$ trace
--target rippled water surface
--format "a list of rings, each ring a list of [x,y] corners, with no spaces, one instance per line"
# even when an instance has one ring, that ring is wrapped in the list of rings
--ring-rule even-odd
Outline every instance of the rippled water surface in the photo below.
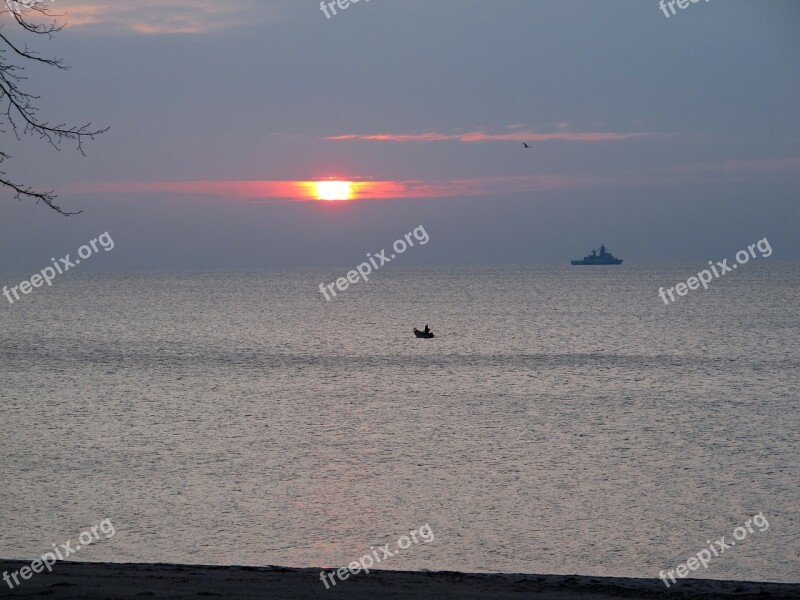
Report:
[[[800,267],[766,261],[749,265],[666,308],[655,291],[696,274],[698,265],[606,268],[385,269],[326,303],[317,286],[342,274],[330,271],[114,276],[71,274],[11,305],[0,307],[0,455],[3,475],[0,490],[0,557],[33,558],[108,516],[117,534],[72,556],[84,560],[337,567],[428,522],[436,536],[433,543],[416,545],[382,564],[385,568],[558,573],[655,577],[659,570],[673,567],[761,511],[770,529],[754,532],[693,576],[800,582],[800,319]],[[434,340],[414,339],[410,329],[428,323],[438,335]],[[30,274],[3,275],[2,284],[14,284]]]

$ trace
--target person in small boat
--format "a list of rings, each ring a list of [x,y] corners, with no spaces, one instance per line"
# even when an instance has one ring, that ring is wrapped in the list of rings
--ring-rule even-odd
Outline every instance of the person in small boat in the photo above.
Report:
[[[430,329],[427,323],[424,330],[424,332],[426,335],[430,333]]]

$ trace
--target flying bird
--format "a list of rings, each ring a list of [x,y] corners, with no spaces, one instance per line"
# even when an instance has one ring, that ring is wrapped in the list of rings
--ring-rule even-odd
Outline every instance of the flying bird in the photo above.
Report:
[[[532,147],[527,144],[528,143],[522,142],[525,149],[526,148],[530,148]]]

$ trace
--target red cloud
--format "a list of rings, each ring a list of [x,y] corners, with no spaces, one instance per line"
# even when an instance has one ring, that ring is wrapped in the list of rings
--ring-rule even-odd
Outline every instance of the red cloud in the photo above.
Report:
[[[568,132],[564,131],[543,133],[530,131],[517,131],[506,133],[493,134],[480,131],[476,131],[460,134],[445,134],[433,132],[418,134],[349,134],[327,137],[326,139],[337,141],[355,140],[362,141],[419,142],[454,141],[466,143],[492,141],[537,142],[550,141],[597,142],[620,141],[634,138],[651,137],[657,134],[641,132]]]

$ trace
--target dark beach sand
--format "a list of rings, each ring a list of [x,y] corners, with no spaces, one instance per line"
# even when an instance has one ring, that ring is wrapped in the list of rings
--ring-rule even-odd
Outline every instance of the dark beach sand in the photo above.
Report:
[[[154,564],[123,564],[60,562],[55,565],[53,572],[36,574],[11,591],[3,581],[0,597],[21,598],[83,599],[182,598],[305,599],[317,598],[388,599],[473,599],[482,598],[505,599],[580,599],[597,600],[615,598],[760,598],[800,599],[800,584],[757,583],[704,580],[684,580],[667,590],[660,580],[577,576],[497,575],[431,572],[374,571],[367,575],[352,576],[328,591],[320,581],[318,569],[306,569],[198,566]],[[0,561],[0,571],[17,571],[28,562]]]

